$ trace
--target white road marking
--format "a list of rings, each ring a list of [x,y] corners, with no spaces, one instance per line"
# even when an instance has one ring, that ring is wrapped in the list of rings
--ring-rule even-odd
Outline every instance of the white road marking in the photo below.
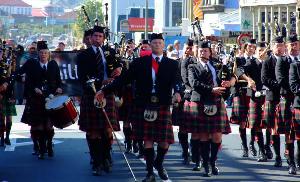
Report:
[[[7,152],[11,152],[15,151],[15,148],[18,147],[24,146],[33,145],[33,142],[29,141],[31,142],[24,142],[16,143],[16,138],[11,138],[11,145],[7,145],[5,146],[5,150],[3,151]],[[56,144],[63,143],[63,141],[57,140],[53,140],[53,144],[55,145]]]

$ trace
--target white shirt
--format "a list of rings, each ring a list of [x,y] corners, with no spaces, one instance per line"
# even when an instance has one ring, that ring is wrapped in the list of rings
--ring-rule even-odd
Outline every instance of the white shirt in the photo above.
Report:
[[[171,55],[176,55],[176,58],[182,58],[183,56],[183,50],[178,50],[174,49],[171,53]],[[175,57],[170,57],[173,58]]]
[[[207,63],[207,65],[210,70],[212,74],[214,86],[215,86],[219,85],[217,83],[217,79],[216,72],[214,68],[210,63],[209,61],[206,63],[205,62],[199,59],[199,61],[204,68],[206,67],[206,65]]]
[[[253,59],[253,56],[249,56],[245,53],[244,56],[246,60],[248,57],[250,57],[250,59]]]
[[[155,93],[155,86],[156,76],[155,71],[152,66],[152,83],[153,81],[152,93]],[[162,60],[163,56],[163,54],[159,56],[156,55],[152,53],[152,57],[155,61],[156,59],[154,58],[159,57],[159,62],[158,60],[159,64]]]
[[[100,47],[102,46],[98,47],[100,51],[101,56],[103,61],[104,71],[104,79],[105,81],[108,77],[107,72],[106,68],[107,70],[106,61],[102,48]],[[97,52],[97,47],[93,45],[92,46],[93,49],[96,55]]]
[[[297,61],[300,61],[299,54],[298,56],[294,56],[290,55],[288,56],[292,59],[293,63],[295,61],[295,57],[297,57]]]
[[[40,62],[39,62],[42,69],[45,64],[46,67],[46,71],[47,69],[48,62],[44,64]]]

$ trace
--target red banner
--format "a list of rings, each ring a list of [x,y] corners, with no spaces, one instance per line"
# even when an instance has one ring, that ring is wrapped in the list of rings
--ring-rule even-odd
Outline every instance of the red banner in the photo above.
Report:
[[[129,31],[134,32],[144,32],[145,30],[145,18],[128,18],[129,30]],[[148,18],[148,31],[151,32],[153,31],[154,18]]]

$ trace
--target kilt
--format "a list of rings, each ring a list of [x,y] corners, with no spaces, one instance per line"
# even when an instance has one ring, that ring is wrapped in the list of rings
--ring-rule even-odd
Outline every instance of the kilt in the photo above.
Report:
[[[133,101],[133,94],[132,87],[130,86],[126,86],[128,87],[125,87],[122,94],[123,104],[118,109],[118,120],[121,121],[125,122],[129,122],[130,118],[129,117],[132,109]]]
[[[279,104],[277,106],[276,115],[274,125],[274,130],[276,134],[289,134],[291,130],[292,124],[292,117],[293,115],[291,105],[292,107],[293,97],[294,96],[281,96]]]
[[[264,128],[274,128],[275,124],[275,120],[276,114],[277,106],[279,103],[279,101],[265,101],[264,108],[263,118],[263,122],[262,124]]]
[[[241,94],[243,95],[235,96],[233,98],[233,103],[232,112],[230,120],[231,123],[236,124],[240,124],[242,122],[247,122],[248,113],[249,107],[250,97],[249,97],[245,95],[246,93]]]
[[[0,101],[0,133],[1,133],[5,132],[6,128],[4,117],[4,114],[3,116],[2,112],[3,107]]]
[[[260,129],[262,129],[264,125],[263,124],[262,120],[263,116],[263,104],[265,99],[266,98],[262,96],[260,97],[256,97],[250,98],[249,109],[249,115],[247,124],[247,128]]]
[[[106,120],[104,115],[101,109],[95,107],[94,104],[94,95],[83,95],[81,100],[80,107],[80,112],[78,124],[81,131],[90,132],[100,132],[100,134],[105,130],[110,127]],[[117,119],[117,111],[115,103],[115,98],[114,94],[109,94],[105,96],[106,100],[106,103],[105,110],[115,131],[120,131],[120,127],[119,123]]]
[[[295,134],[295,138],[296,140],[300,140],[300,108],[294,108],[293,113],[293,129]]]
[[[17,114],[16,110],[15,103],[12,103],[8,101],[10,100],[6,97],[5,96],[2,100],[3,108],[2,112],[4,116],[16,116]]]
[[[186,116],[186,119],[184,123],[184,130],[189,133],[215,133],[219,132],[224,134],[228,134],[231,133],[231,130],[229,122],[225,105],[223,100],[216,102],[217,107],[218,109],[217,113],[213,116],[208,116],[203,112],[204,108],[204,107],[203,103],[199,102],[190,102],[189,105],[189,112]]]
[[[33,97],[28,97],[21,120],[21,122],[22,122],[31,126],[35,126],[43,124],[49,123],[49,119],[48,114],[45,108],[45,99],[43,96],[34,94],[36,95],[32,96]]]
[[[183,112],[184,106],[184,102],[181,102],[177,105],[179,106],[174,106],[173,104],[172,115],[172,122],[173,126],[181,126],[181,122],[182,123],[184,119],[183,115],[184,111]]]
[[[158,118],[156,121],[152,122],[148,122],[144,120],[144,114],[145,106],[138,105],[134,105],[133,107],[132,114],[132,136],[133,140],[136,140],[151,141],[159,143],[160,142],[166,142],[170,144],[174,143],[174,137],[172,124],[170,106],[166,106],[160,105],[159,108],[158,114]]]

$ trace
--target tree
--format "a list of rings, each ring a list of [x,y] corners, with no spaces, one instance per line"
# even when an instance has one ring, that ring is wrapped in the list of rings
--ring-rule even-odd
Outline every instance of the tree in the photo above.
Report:
[[[86,30],[93,27],[95,23],[95,20],[97,17],[99,25],[104,24],[104,17],[102,11],[102,1],[96,0],[85,0],[83,4],[85,10],[90,20],[90,23],[87,22],[87,18],[84,14],[83,10],[77,11],[77,18],[74,26],[73,27],[75,32],[75,36],[78,38],[82,38],[84,30]]]

